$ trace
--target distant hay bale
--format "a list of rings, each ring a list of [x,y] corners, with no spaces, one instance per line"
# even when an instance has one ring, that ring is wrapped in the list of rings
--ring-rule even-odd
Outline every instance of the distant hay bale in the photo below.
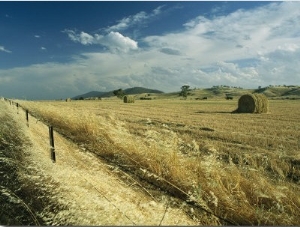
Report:
[[[67,98],[66,101],[67,102],[71,102],[71,98]]]
[[[238,101],[238,109],[233,112],[237,113],[267,113],[268,111],[268,100],[266,96],[262,94],[246,94],[242,96],[241,96],[239,100]]]
[[[123,99],[124,103],[134,103],[135,101],[135,100],[134,96],[130,95],[125,95]]]

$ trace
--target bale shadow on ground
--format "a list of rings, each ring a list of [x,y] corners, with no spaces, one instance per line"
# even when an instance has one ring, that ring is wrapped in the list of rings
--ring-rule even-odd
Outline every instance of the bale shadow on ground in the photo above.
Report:
[[[234,112],[232,111],[198,111],[194,112],[197,114],[198,113],[207,113],[212,114],[210,113],[219,114],[230,114]]]

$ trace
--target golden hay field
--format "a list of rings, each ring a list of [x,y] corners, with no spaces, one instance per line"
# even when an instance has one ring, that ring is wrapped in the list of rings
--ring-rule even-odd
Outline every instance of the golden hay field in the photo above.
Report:
[[[52,125],[56,130],[100,156],[127,169],[131,173],[138,174],[154,184],[180,198],[194,203],[198,208],[215,215],[229,224],[264,225],[300,225],[300,117],[299,112],[300,100],[269,100],[269,112],[265,114],[231,114],[237,107],[237,100],[181,100],[177,99],[137,100],[133,103],[124,103],[118,99],[107,99],[100,101],[74,101],[70,102],[56,101],[32,101],[16,100],[23,108],[28,109],[31,114]]]

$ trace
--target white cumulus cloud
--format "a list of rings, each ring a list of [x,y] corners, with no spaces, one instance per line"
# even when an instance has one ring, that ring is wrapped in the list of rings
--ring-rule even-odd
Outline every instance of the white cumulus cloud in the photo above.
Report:
[[[137,50],[138,48],[138,43],[132,39],[128,37],[122,35],[121,33],[117,32],[110,32],[106,35],[101,35],[97,34],[91,35],[85,32],[76,33],[75,31],[71,30],[66,30],[62,32],[67,33],[70,39],[75,42],[78,42],[84,45],[88,45],[97,44],[102,45],[109,49],[110,51],[115,52],[128,52],[132,50]]]
[[[62,31],[68,34],[68,36],[72,41],[81,43],[81,44],[85,45],[89,45],[94,43],[94,38],[93,36],[88,34],[88,33],[83,32],[79,33],[79,34],[72,30],[71,30],[66,29],[66,30]]]
[[[110,51],[103,51],[96,53],[83,53],[73,56],[73,60],[63,64],[55,63],[50,63],[12,69],[0,70],[0,90],[8,93],[20,88],[27,96],[41,98],[38,94],[42,93],[47,98],[57,98],[74,96],[92,90],[108,91],[113,89],[140,86],[159,89],[166,92],[179,91],[181,86],[187,83],[192,87],[209,87],[215,85],[223,85],[238,86],[246,88],[255,88],[272,84],[299,84],[300,78],[300,70],[299,66],[300,56],[300,2],[281,2],[269,3],[257,8],[238,10],[232,13],[205,17],[201,15],[187,22],[176,32],[144,37],[139,40],[140,45],[134,40],[124,35],[119,31],[109,31],[105,34],[73,31],[68,29],[64,31],[71,41],[84,45],[101,45]],[[120,29],[134,23],[134,17],[122,19],[118,25]],[[147,13],[135,15],[136,21],[146,20]],[[0,46],[0,51],[6,51],[4,47]]]
[[[146,23],[154,18],[160,14],[161,14],[161,12],[162,6],[159,6],[150,13],[145,13],[147,12],[142,11],[138,13],[137,14],[122,18],[122,19],[118,21],[118,23],[105,29],[107,32],[114,31],[119,31],[127,29],[130,27],[134,26],[138,26],[142,24]]]
[[[108,48],[112,50],[120,50],[126,52],[127,52],[130,50],[134,50],[138,49],[138,43],[128,37],[123,36],[123,35],[118,32],[111,32],[102,40],[106,40],[102,43],[105,43]],[[100,42],[101,44],[101,41]]]
[[[7,53],[11,53],[11,51],[6,49],[4,46],[0,46],[0,51],[6,52]]]

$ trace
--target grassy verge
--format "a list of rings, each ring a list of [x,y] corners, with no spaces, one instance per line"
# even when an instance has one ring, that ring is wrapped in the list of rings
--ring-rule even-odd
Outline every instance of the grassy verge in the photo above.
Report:
[[[53,194],[46,186],[45,184],[49,184],[49,179],[45,179],[40,173],[36,173],[34,169],[28,167],[32,164],[28,158],[30,156],[29,151],[31,146],[30,139],[26,137],[22,128],[15,120],[12,113],[7,104],[0,100],[0,186],[0,225],[12,225],[16,226],[27,225],[32,225],[36,226],[41,225],[51,225],[52,223],[51,217],[55,216],[55,211],[61,209],[60,205],[56,202],[52,200]],[[39,176],[34,178],[31,176]],[[43,188],[39,186],[43,184]]]
[[[187,122],[188,128],[171,127],[163,124],[154,127],[151,122],[143,126],[130,116],[123,117],[114,113],[120,107],[108,104],[107,114],[98,115],[93,102],[81,109],[79,103],[63,103],[18,101],[23,107],[45,122],[52,125],[63,134],[102,157],[127,168],[127,170],[135,173],[168,191],[174,195],[187,201],[191,201],[201,208],[225,221],[224,223],[242,225],[299,225],[300,213],[299,168],[296,157],[298,145],[291,142],[280,141],[280,135],[277,140],[262,131],[261,136],[250,134],[247,128],[240,133],[238,126],[224,124],[228,119],[223,118],[219,120],[220,115],[218,112],[205,115],[205,109],[202,117],[214,118],[206,123],[213,131],[193,129],[193,124]],[[242,115],[241,120],[250,122],[249,125],[254,125],[254,120],[264,122],[264,118],[257,115],[254,119],[248,115]],[[276,150],[281,145],[290,148],[290,155],[285,155]],[[282,121],[283,118],[268,120],[266,124]],[[263,130],[264,125],[256,125],[255,130]],[[177,108],[186,113],[179,103],[178,106],[173,106],[174,110]],[[231,120],[240,121],[237,116],[233,116]],[[147,107],[136,104],[136,109]],[[277,148],[270,150],[270,144]],[[231,129],[238,133],[228,133]],[[216,126],[214,121],[219,121]],[[170,114],[166,110],[165,115]],[[152,116],[157,117],[158,113]]]
[[[6,111],[6,107],[2,100],[0,102],[0,152],[0,193],[0,223],[4,225],[38,225],[43,223],[36,215],[31,206],[33,204],[28,204],[31,193],[25,193],[22,189],[23,184],[19,178],[20,173],[23,168],[24,160],[23,153],[24,147],[28,145],[26,141],[23,138],[22,133],[18,130],[17,125]]]

